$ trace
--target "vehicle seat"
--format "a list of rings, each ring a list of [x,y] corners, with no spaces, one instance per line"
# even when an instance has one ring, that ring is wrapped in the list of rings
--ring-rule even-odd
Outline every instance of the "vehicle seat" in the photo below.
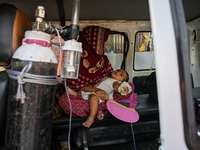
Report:
[[[21,45],[22,41],[22,39],[26,30],[30,30],[31,28],[31,23],[27,16],[20,10],[15,7],[16,6],[9,4],[3,3],[1,4],[0,5],[0,54],[0,67],[7,68],[11,67],[10,66],[10,61],[12,56],[17,48]],[[7,102],[9,78],[6,72],[1,70],[0,73],[0,125],[0,150],[5,144],[5,140],[6,120]]]

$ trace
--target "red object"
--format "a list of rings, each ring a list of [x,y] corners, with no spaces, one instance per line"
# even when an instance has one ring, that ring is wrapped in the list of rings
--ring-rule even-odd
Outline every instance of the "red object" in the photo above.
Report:
[[[23,39],[23,43],[30,44],[41,45],[39,46],[46,47],[52,47],[52,44],[49,42],[41,40],[33,39]]]
[[[79,40],[77,41],[82,42],[83,46],[83,52],[81,58],[78,79],[73,79],[67,80],[67,86],[68,86],[73,89],[79,89],[88,85],[94,86],[98,84],[104,77],[109,75],[113,70],[113,69],[108,59],[104,54],[104,45],[108,37],[109,33],[110,30],[102,27],[96,26],[89,26],[85,28],[84,28],[82,33],[80,33]],[[87,117],[89,114],[89,104],[87,100],[82,99],[82,97],[78,95],[70,95],[71,102],[72,106],[72,116],[75,117]],[[117,101],[119,101],[129,103],[130,108],[135,108],[138,102],[137,95],[132,93],[133,92],[135,88],[133,84],[129,82],[132,88],[132,92],[127,95],[123,96],[121,94],[114,92],[113,98]],[[61,96],[59,100],[59,104],[66,114],[68,115],[70,114],[70,110],[68,98],[66,94],[66,93]],[[104,103],[100,103],[98,109],[99,110],[106,110],[106,104]],[[126,100],[123,101],[125,98]],[[130,97],[131,98],[127,100],[129,98]]]
[[[70,100],[72,107],[72,116],[75,117],[87,117],[89,114],[89,105],[88,101],[83,99],[80,95],[68,95],[70,96]],[[59,100],[59,104],[64,111],[69,117],[70,114],[70,107],[68,98],[65,92],[60,98]],[[129,104],[129,108],[131,108],[135,109],[138,103],[138,98],[136,94],[134,93],[132,93],[130,97],[126,99],[122,99],[117,101],[120,102],[124,102]],[[98,111],[105,111],[107,110],[106,105],[106,103],[102,102],[104,103],[100,103],[98,107]]]
[[[134,92],[135,88],[135,86],[130,82],[128,82],[131,87],[132,87],[132,91],[128,94],[126,95],[122,95],[118,92],[115,92],[114,90],[113,98],[116,102],[117,101],[129,98]]]
[[[82,53],[80,62],[78,79],[68,79],[67,82],[67,86],[68,86],[73,89],[79,89],[88,85],[94,86],[101,81],[101,79],[110,74],[113,70],[113,69],[108,59],[104,54],[104,45],[108,37],[110,31],[109,29],[97,26],[89,26],[85,28],[84,28],[82,32],[80,34],[78,41],[82,43],[83,51]]]
[[[88,101],[83,99],[80,95],[68,95],[70,96],[70,100],[72,105],[72,116],[75,117],[87,117],[89,114],[89,105]],[[114,100],[117,102],[124,102],[129,104],[129,108],[131,108],[135,109],[138,103],[138,95],[133,92],[132,92],[125,96],[123,96],[117,97],[119,96],[117,92],[114,92],[113,97],[117,99]],[[59,100],[59,104],[64,111],[67,115],[70,115],[70,110],[69,101],[67,96],[65,92],[60,98]],[[105,103],[100,103],[98,107],[98,111],[100,110],[105,111],[107,110],[106,105]],[[134,91],[134,85],[131,83],[129,83],[131,86]]]
[[[87,100],[82,99],[82,97],[78,95],[69,95],[70,97],[70,99],[72,107],[72,116],[75,117],[88,117],[89,113],[89,104]],[[70,114],[70,110],[69,101],[67,96],[66,93],[62,95],[59,100],[59,104],[64,111],[69,117]],[[106,104],[104,103],[100,103],[98,109],[99,110],[100,110],[104,111],[106,108]]]

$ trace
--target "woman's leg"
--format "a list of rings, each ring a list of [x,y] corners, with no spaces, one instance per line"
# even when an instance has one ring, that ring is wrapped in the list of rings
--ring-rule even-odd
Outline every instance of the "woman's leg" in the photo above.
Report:
[[[89,128],[92,124],[94,121],[95,117],[97,113],[98,107],[99,99],[96,95],[92,94],[91,94],[88,101],[89,101],[90,113],[87,119],[83,124],[83,126],[88,127]]]
[[[101,109],[101,111],[98,111],[97,116],[98,119],[101,120],[104,118],[104,113]]]

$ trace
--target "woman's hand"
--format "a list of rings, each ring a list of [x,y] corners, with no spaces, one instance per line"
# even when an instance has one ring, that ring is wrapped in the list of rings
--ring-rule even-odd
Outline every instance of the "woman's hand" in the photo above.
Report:
[[[90,86],[87,86],[83,88],[80,90],[87,92],[92,92],[96,93],[99,97],[100,99],[104,100],[108,100],[109,98],[108,94],[103,90],[101,90],[101,89]]]
[[[109,99],[109,95],[103,90],[99,89],[96,89],[95,92],[99,97],[100,99],[104,100],[108,100]]]

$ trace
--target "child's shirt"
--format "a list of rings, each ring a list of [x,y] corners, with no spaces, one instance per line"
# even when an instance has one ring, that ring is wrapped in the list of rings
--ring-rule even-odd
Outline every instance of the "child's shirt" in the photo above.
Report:
[[[104,78],[106,79],[102,81],[96,88],[102,89],[103,90],[108,94],[110,99],[113,99],[113,93],[114,91],[113,84],[115,81],[118,81],[112,78]],[[88,100],[90,94],[95,94],[91,92],[86,92],[82,91],[82,95],[83,99]],[[100,99],[100,102],[104,101]]]

